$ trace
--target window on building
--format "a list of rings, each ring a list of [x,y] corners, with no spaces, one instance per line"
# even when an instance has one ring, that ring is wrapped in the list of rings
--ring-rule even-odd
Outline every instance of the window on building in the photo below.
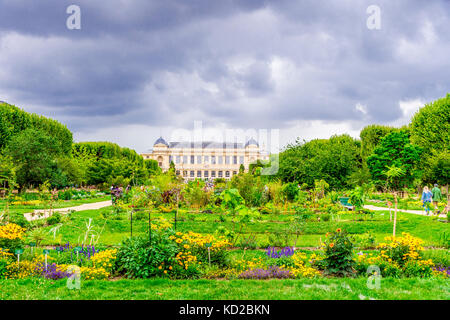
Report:
[[[209,162],[209,156],[204,156],[204,162],[207,163]]]
[[[158,162],[159,166],[161,167],[162,166],[162,162]]]
[[[237,173],[237,171],[233,171],[233,175],[236,175]]]
[[[237,156],[233,156],[233,164],[237,164]]]
[[[188,174],[187,171],[183,171],[183,176],[186,177],[187,177]]]
[[[197,156],[197,164],[201,164],[202,162],[201,158],[203,158],[201,156]]]
[[[208,178],[209,174],[209,172],[208,171],[204,171],[204,177],[207,178]]]
[[[225,177],[228,177],[226,178],[230,177],[230,171],[225,171]]]
[[[218,171],[218,177],[221,178],[223,177],[223,172],[222,171]]]
[[[211,164],[216,164],[216,156],[211,156]]]
[[[218,164],[223,164],[223,156],[219,156],[218,159]]]
[[[176,164],[179,164],[181,160],[181,156],[176,156]]]
[[[199,171],[201,170],[197,171],[197,177],[201,178],[202,174],[201,176],[201,171]]]
[[[211,177],[214,178],[216,177],[216,171],[211,171]]]
[[[240,156],[239,159],[239,164],[244,164],[244,156]]]
[[[183,163],[186,164],[188,163],[188,156],[186,155],[184,156],[183,157]]]
[[[230,156],[226,156],[225,159],[225,164],[230,164]]]
[[[190,163],[193,164],[195,163],[195,156],[191,155],[190,159]]]
[[[194,178],[195,176],[195,171],[190,171],[190,177]]]
[[[180,175],[180,171],[178,170],[176,170],[176,174],[177,176]]]

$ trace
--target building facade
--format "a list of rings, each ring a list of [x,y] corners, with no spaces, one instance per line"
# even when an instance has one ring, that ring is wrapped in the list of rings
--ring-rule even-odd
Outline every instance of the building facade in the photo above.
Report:
[[[259,160],[268,160],[268,155],[260,150],[258,142],[251,138],[245,145],[241,143],[195,142],[172,142],[168,143],[161,137],[153,144],[153,149],[146,153],[141,154],[144,159],[151,159],[156,160],[163,171],[167,171],[170,167],[170,163],[173,162],[176,169],[176,174],[181,176],[186,180],[200,179],[213,180],[217,178],[229,179],[239,172],[241,163],[247,172],[250,164]]]

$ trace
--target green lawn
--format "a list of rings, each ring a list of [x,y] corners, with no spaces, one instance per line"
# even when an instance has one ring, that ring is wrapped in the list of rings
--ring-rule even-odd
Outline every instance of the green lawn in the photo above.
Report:
[[[198,299],[202,300],[221,299],[251,300],[322,299],[351,299],[355,300],[364,299],[429,299],[450,300],[450,280],[438,279],[381,279],[380,289],[369,289],[367,285],[367,279],[362,278],[350,279],[327,279],[273,280],[172,280],[164,279],[101,281],[82,281],[80,290],[68,290],[65,280],[54,281],[36,278],[21,280],[0,280],[0,299],[18,299],[30,300],[37,299],[66,300],[95,299],[168,300]]]

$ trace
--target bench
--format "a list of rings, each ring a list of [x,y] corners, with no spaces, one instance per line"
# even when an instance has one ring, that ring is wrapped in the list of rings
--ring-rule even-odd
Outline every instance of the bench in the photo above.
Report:
[[[348,202],[349,198],[350,197],[341,197],[340,199],[339,197],[339,202],[345,209],[352,210],[354,209],[353,205]]]

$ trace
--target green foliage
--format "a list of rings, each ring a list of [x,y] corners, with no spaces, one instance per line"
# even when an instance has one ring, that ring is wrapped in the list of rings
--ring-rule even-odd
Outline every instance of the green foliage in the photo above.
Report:
[[[267,194],[264,189],[264,185],[261,180],[261,176],[255,176],[249,173],[241,173],[241,174],[233,176],[230,183],[230,188],[236,188],[242,196],[246,204],[250,206],[260,206],[265,204],[268,200]]]
[[[445,185],[449,183],[450,171],[450,152],[444,151],[440,152],[436,151],[432,156],[425,157],[422,161],[423,165],[423,173],[422,180],[426,183],[437,183],[441,185]]]
[[[417,166],[422,150],[421,148],[410,143],[408,135],[405,131],[396,131],[390,133],[383,138],[380,143],[375,149],[373,154],[368,158],[367,163],[373,179],[377,185],[384,185],[384,181],[389,177],[385,174],[393,167],[400,168],[404,173],[403,175],[394,181],[388,181],[392,187],[399,188],[401,184],[411,184],[418,175]]]
[[[325,256],[324,260],[325,272],[328,274],[336,275],[345,276],[353,275],[355,262],[353,259],[353,250],[354,246],[352,241],[346,232],[339,229],[332,233],[327,238],[325,242],[325,246],[324,250]]]
[[[351,191],[350,196],[350,200],[351,204],[355,207],[356,210],[360,210],[363,208],[365,200],[367,195],[365,191],[362,187],[358,186],[353,190]]]
[[[72,133],[68,130],[66,126],[55,120],[34,114],[28,113],[20,109],[15,106],[0,102],[0,150],[6,147],[10,140],[21,132],[27,129],[34,129],[44,132],[47,136],[52,137],[57,148],[62,154],[69,155],[72,147]]]
[[[299,188],[297,184],[292,182],[293,183],[288,183],[283,186],[283,192],[286,197],[289,201],[293,201],[297,200],[299,193]]]
[[[135,237],[125,240],[122,244],[117,254],[116,267],[119,273],[123,274],[129,278],[146,278],[165,275],[164,270],[167,272],[167,267],[172,266],[170,276],[177,278],[190,278],[198,276],[199,272],[194,265],[186,269],[181,267],[176,260],[176,254],[180,251],[175,242],[168,238],[175,233],[170,229],[163,230],[153,230],[151,243],[149,242],[148,235],[144,237]]]
[[[361,156],[364,160],[368,158],[373,152],[375,148],[380,142],[383,137],[397,129],[388,126],[373,124],[374,125],[369,125],[363,128],[360,133],[361,143]]]
[[[226,189],[221,193],[220,198],[222,199],[222,203],[221,205],[224,210],[229,210],[233,213],[235,213],[238,208],[243,206],[245,203],[244,199],[242,197],[237,189]]]
[[[156,169],[153,161],[146,161],[133,150],[121,147],[116,144],[107,142],[82,142],[80,143],[75,143],[72,150],[74,159],[82,172],[82,181],[90,185],[109,184],[115,184],[125,186],[130,183],[133,184],[143,184],[150,176],[160,172]]]
[[[26,129],[11,138],[8,143],[4,151],[6,155],[10,156],[17,169],[16,174],[17,178],[17,182],[20,186],[31,185],[37,185],[41,184],[45,181],[50,179],[57,166],[56,158],[64,153],[59,144],[54,136],[49,136],[46,132],[34,129]]]
[[[307,142],[302,143],[297,140],[296,144],[288,146],[286,150],[280,154],[280,160],[278,176],[285,182],[307,183],[309,187],[314,187],[314,181],[323,179],[327,181],[332,189],[341,189],[347,187],[349,183],[348,179],[350,175],[360,164],[360,142],[347,135],[333,136],[329,139],[317,139]]]
[[[425,153],[429,155],[433,154],[436,150],[441,151],[449,151],[450,147],[450,92],[445,97],[437,100],[431,103],[427,104],[414,115],[411,122],[411,141],[415,144],[423,148]]]
[[[62,216],[59,212],[54,212],[49,218],[48,217],[46,221],[49,226],[57,224],[61,222]]]
[[[212,191],[205,191],[205,181],[197,179],[196,180],[187,182],[189,183],[184,187],[183,197],[188,205],[192,206],[197,208],[206,206],[210,201]]]

